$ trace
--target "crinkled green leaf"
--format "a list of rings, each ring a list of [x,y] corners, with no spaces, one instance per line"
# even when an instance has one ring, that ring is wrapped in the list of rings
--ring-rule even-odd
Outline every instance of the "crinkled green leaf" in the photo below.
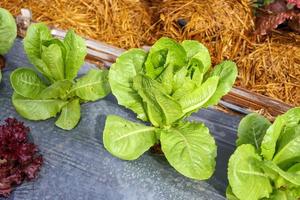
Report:
[[[294,194],[292,191],[288,190],[276,190],[270,197],[269,199],[272,200],[298,200],[298,199]]]
[[[133,88],[133,79],[135,76],[143,71],[142,67],[147,55],[143,50],[137,49],[131,49],[121,55],[111,67],[109,71],[109,81],[111,88],[112,92],[117,99],[119,104],[126,107],[130,109],[137,114],[137,117],[145,121],[147,118],[143,106],[142,100],[138,93]]]
[[[40,78],[35,71],[29,68],[18,68],[11,73],[10,77],[10,81],[12,86],[16,93],[25,97],[30,98],[34,98],[38,96],[46,87],[46,86]]]
[[[215,76],[213,77],[211,77],[204,82],[200,87],[196,88],[193,92],[189,93],[188,93],[180,98],[179,102],[182,107],[184,113],[188,113],[192,111],[196,110],[202,107],[214,94],[217,88],[218,83],[219,81],[219,77]]]
[[[265,159],[270,160],[273,158],[275,151],[277,140],[280,135],[281,132],[284,127],[285,123],[284,119],[282,116],[278,116],[274,122],[268,129],[263,139],[261,146],[261,152]]]
[[[186,98],[184,97],[188,94],[192,94],[190,93],[194,92],[195,88],[197,87],[193,81],[189,79],[185,79],[187,80],[182,84],[182,86],[175,91],[172,95],[173,98],[178,101],[179,100],[183,98]]]
[[[164,69],[166,67],[170,65],[172,65],[174,69],[174,71],[176,71],[180,69],[186,64],[187,60],[187,56],[185,51],[183,47],[175,41],[169,38],[163,37],[154,43],[154,44],[151,48],[148,55],[145,65],[146,74],[152,78],[156,78]]]
[[[64,43],[64,42],[59,39],[55,38],[51,39],[42,41],[42,45],[46,47],[50,47],[49,46],[54,44],[59,46],[60,48],[60,52],[61,50],[63,60],[67,59],[66,58],[66,47]]]
[[[15,39],[17,35],[17,28],[14,17],[5,9],[0,7],[0,55],[4,55],[5,54],[10,50],[13,45]]]
[[[287,145],[292,141],[299,136],[300,136],[300,124],[295,124],[297,125],[285,126],[284,128],[278,139],[276,146],[277,146],[276,150],[276,154],[277,156],[278,152],[282,150]]]
[[[145,64],[146,74],[152,78],[156,78],[166,69],[164,68],[168,66],[166,63],[166,62],[168,51],[167,49],[160,49],[160,50],[153,52],[150,54],[148,54]]]
[[[187,54],[188,59],[190,60],[189,62],[189,66],[197,64],[197,66],[200,70],[200,72],[204,74],[208,71],[211,66],[211,58],[208,49],[202,44],[197,41],[191,40],[186,40],[182,42],[182,45],[185,50]]]
[[[140,156],[152,146],[156,143],[157,140],[155,134],[155,128],[146,126],[145,125],[129,121],[117,116],[113,115],[109,115],[106,120],[106,122],[103,134],[103,140],[104,146],[110,153],[119,158],[126,160],[132,160],[136,159]]]
[[[51,79],[51,74],[47,66],[43,60],[42,59],[42,45],[43,41],[52,39],[52,37],[49,29],[45,24],[41,23],[37,23],[29,26],[26,33],[26,37],[24,39],[24,49],[29,60],[41,73],[50,79]]]
[[[162,130],[161,133],[160,138],[162,149],[168,161],[177,171],[186,176],[194,179],[201,180],[208,179],[213,174],[215,166],[215,159],[217,152],[217,150],[214,139],[210,134],[208,129],[203,123],[189,122],[185,122],[176,127],[173,127],[168,130]]]
[[[290,164],[296,161],[300,163],[300,124],[293,126],[289,127],[285,127],[277,143],[277,149],[273,159],[273,162],[282,167],[288,166]]]
[[[276,150],[276,145],[281,133],[284,129],[285,126],[291,126],[299,124],[300,118],[300,108],[293,108],[288,111],[284,114],[280,116],[279,115],[271,126],[270,126],[265,135],[261,145],[262,154],[266,160],[272,160]]]
[[[294,188],[290,189],[290,191],[294,197],[298,197],[295,199],[298,200],[300,199],[300,187],[296,187],[298,188]]]
[[[237,146],[239,146],[243,144],[251,144],[255,147],[257,151],[260,151],[260,146],[264,136],[267,130],[271,124],[266,118],[256,113],[252,113],[243,118],[239,124],[238,131],[238,138],[236,142]]]
[[[295,173],[300,174],[300,163],[296,163],[298,164],[295,164],[288,169],[288,172],[292,172]]]
[[[184,40],[181,44],[185,51],[186,51],[188,60],[189,60],[193,57],[199,53],[203,53],[204,54],[208,53],[209,56],[209,54],[208,49],[201,43],[195,40]],[[206,58],[207,60],[208,60],[208,58]],[[203,55],[206,56],[208,55]],[[209,61],[210,59],[209,57]]]
[[[67,80],[62,80],[54,82],[54,83],[43,90],[41,92],[39,95],[39,98],[42,99],[66,99],[69,92],[73,84],[71,81]]]
[[[248,200],[257,200],[265,197],[269,197],[269,196],[272,191],[272,186],[270,182],[268,177],[264,173],[264,171],[260,168],[261,158],[256,152],[255,148],[249,144],[243,144],[237,148],[232,156],[230,157],[228,167],[228,177],[229,183],[232,189],[233,194],[239,199]]]
[[[108,70],[91,69],[87,74],[76,80],[76,82],[71,90],[71,91],[76,93],[77,96],[84,100],[89,101],[95,101],[106,96],[110,91],[110,87],[108,81]]]
[[[284,114],[283,115],[284,119],[285,117],[286,126],[292,126],[300,124],[300,107],[296,107],[294,108],[293,108],[289,110]]]
[[[162,85],[162,86],[168,95],[170,95],[172,93],[173,89],[173,67],[174,66],[170,65],[168,66],[167,66],[160,76],[159,78],[158,78]]]
[[[38,23],[30,25],[26,33],[26,37],[24,39],[24,47],[25,51],[28,56],[29,60],[30,59],[33,57],[41,58],[42,48],[43,41],[49,40],[53,38],[52,37],[49,29],[45,24],[41,23]]]
[[[271,161],[266,160],[265,162],[264,160],[262,167],[264,168],[268,168],[268,169],[273,171],[277,173],[283,178],[289,182],[295,185],[300,186],[300,174],[299,174],[296,172],[291,172],[285,171],[283,170],[274,163]]]
[[[193,81],[195,85],[200,86],[201,86],[201,85],[203,81],[204,75],[200,70],[197,65],[196,67],[194,66],[193,65],[191,69],[190,67],[189,76],[190,76],[192,81]]]
[[[216,66],[215,67],[211,73],[210,76],[215,76],[219,77],[219,80],[217,88],[214,94],[205,105],[204,107],[215,105],[219,102],[222,97],[230,91],[236,79],[238,71],[235,63],[231,61],[223,61],[223,62],[219,64]]]
[[[60,46],[56,44],[52,44],[48,47],[45,47],[42,53],[42,59],[45,63],[46,64],[51,75],[51,78],[55,80],[55,81],[62,80],[65,78],[64,75],[64,62],[62,52]]]
[[[78,123],[80,119],[80,106],[79,99],[74,99],[65,105],[62,109],[62,111],[59,117],[55,123],[55,125],[62,129],[69,130],[73,129]]]
[[[275,184],[277,188],[294,188],[298,186],[290,182],[281,176],[277,176],[277,178],[275,180]],[[300,163],[297,163],[293,165],[286,171],[292,173],[300,174]],[[299,189],[300,189],[300,188],[298,185]]]
[[[85,40],[78,36],[78,34],[77,36],[73,30],[69,30],[64,39],[64,43],[66,48],[65,71],[65,78],[71,80],[72,80],[77,77],[78,72],[81,67],[84,63],[85,56],[87,55],[87,50]]]
[[[180,104],[171,97],[162,91],[162,85],[148,77],[143,75],[139,75],[134,78],[134,87],[142,98],[146,108],[148,118],[153,125],[157,127],[166,125],[170,125],[181,117],[183,113]]]
[[[182,68],[178,71],[175,73],[174,72],[173,81],[173,90],[175,91],[181,88],[186,81],[186,79],[190,79],[186,77],[186,76],[188,72],[187,68],[185,67]]]
[[[32,58],[32,62],[31,62],[36,68],[39,72],[45,76],[46,80],[48,80],[52,83],[55,82],[55,81],[52,76],[50,70],[49,70],[47,65],[46,64],[42,59],[36,58]]]
[[[54,117],[60,112],[63,106],[67,104],[67,101],[60,100],[56,99],[32,99],[24,97],[14,92],[13,96],[12,97],[12,102],[18,113],[25,118],[31,120],[44,120],[49,118]]]
[[[227,200],[239,200],[233,193],[231,187],[229,186],[231,185],[227,186],[226,191],[226,196]]]

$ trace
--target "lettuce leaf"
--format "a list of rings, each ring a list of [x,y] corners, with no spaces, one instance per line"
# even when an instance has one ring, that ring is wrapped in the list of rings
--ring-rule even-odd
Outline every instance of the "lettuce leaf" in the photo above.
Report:
[[[0,55],[4,55],[5,54],[10,50],[13,45],[15,39],[17,35],[17,28],[14,17],[5,9],[0,7]]]

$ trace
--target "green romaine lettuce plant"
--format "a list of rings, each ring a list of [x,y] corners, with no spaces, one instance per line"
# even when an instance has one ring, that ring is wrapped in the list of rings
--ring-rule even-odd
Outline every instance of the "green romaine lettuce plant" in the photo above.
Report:
[[[237,148],[229,160],[228,169],[228,173],[229,185],[227,191],[227,198],[230,200],[238,199],[243,200],[249,200],[268,199],[277,200],[281,199],[296,200],[300,198],[300,107],[291,109],[284,114],[277,117],[273,124],[272,124],[264,117],[254,113],[248,115],[242,119],[239,125],[238,132]]]
[[[117,99],[119,104],[135,112],[138,118],[146,122],[150,122],[151,126],[129,121],[117,116],[108,116],[106,122],[103,135],[104,146],[113,155],[125,160],[133,160],[139,157],[152,146],[159,143],[168,161],[177,171],[186,176],[195,179],[207,179],[212,175],[215,166],[216,148],[215,142],[208,129],[203,123],[186,121],[185,118],[202,108],[217,104],[221,97],[230,90],[237,76],[237,69],[235,63],[226,60],[212,69],[210,55],[206,47],[197,41],[186,40],[180,44],[168,38],[161,38],[152,47],[148,53],[141,49],[132,49],[122,54],[112,66],[109,71],[109,80],[112,92]]]
[[[17,34],[17,29],[14,17],[9,13],[6,9],[0,8],[0,55],[4,55],[5,54],[9,51],[13,44]]]
[[[84,76],[77,78],[77,74],[84,61],[87,51],[85,41],[74,33],[72,30],[67,33],[63,41],[52,37],[47,26],[41,23],[31,25],[28,29],[24,42],[24,49],[30,61],[35,67],[39,74],[34,70],[30,68],[19,68],[12,72],[10,79],[14,92],[12,99],[13,104],[19,114],[28,119],[33,120],[44,120],[56,116],[60,111],[61,113],[55,124],[62,129],[69,130],[73,129],[78,123],[80,119],[80,103],[91,101],[95,101],[104,97],[110,92],[108,80],[108,70],[92,69]]]
[[[11,48],[17,35],[17,28],[14,17],[10,14],[7,10],[0,7],[0,55],[3,55],[7,53]],[[1,69],[0,71],[0,82],[2,77],[1,73]]]

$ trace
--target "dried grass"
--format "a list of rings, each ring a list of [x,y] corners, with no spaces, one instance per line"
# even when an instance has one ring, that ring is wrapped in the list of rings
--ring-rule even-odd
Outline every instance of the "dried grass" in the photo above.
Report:
[[[147,41],[151,40],[151,33],[145,34],[144,33],[151,25],[151,17],[148,12],[148,8],[145,4],[135,0],[0,0],[0,6],[8,9],[15,15],[19,14],[21,8],[28,8],[32,10],[34,20],[38,21],[42,21],[50,25],[64,29],[73,28],[81,35],[111,44],[124,48],[137,47],[142,45]],[[140,36],[144,34],[144,38]]]
[[[205,0],[207,1],[199,0],[167,0],[160,3],[159,16],[160,18],[157,24],[158,36],[168,36],[178,40],[191,39],[199,40],[207,46],[212,54],[214,62],[218,62],[224,59],[233,58],[245,54],[248,50],[251,43],[246,34],[254,29],[254,25],[252,19],[251,4],[246,0],[239,1],[237,0]],[[183,28],[177,23],[180,18],[187,22],[186,26]]]
[[[239,79],[237,84],[252,91],[278,99],[293,105],[300,105],[300,35],[289,36],[274,33],[262,43],[255,44],[253,51],[247,55],[238,59],[237,63],[239,67]]]

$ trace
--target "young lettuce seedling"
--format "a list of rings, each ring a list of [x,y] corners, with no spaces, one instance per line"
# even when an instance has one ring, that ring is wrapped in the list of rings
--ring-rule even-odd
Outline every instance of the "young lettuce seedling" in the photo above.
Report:
[[[6,9],[0,8],[0,58],[1,60],[1,55],[3,55],[7,53],[11,48],[17,35],[17,29],[16,24],[14,18]],[[1,70],[1,65],[0,67],[0,82],[2,77]]]
[[[68,31],[63,41],[52,37],[47,26],[41,23],[31,25],[28,29],[24,42],[24,48],[30,62],[35,66],[36,70],[40,72],[41,78],[35,70],[28,68],[19,68],[12,72],[10,79],[14,92],[12,99],[13,104],[19,114],[28,119],[33,120],[44,120],[56,116],[60,111],[61,113],[55,124],[62,129],[69,130],[74,128],[78,123],[80,119],[80,103],[91,101],[95,101],[104,97],[110,92],[108,80],[108,70],[92,69],[85,75],[79,78],[75,79],[80,68],[83,64],[87,51],[85,41],[74,33],[72,30]]]
[[[153,126],[147,126],[142,124],[129,121],[117,116],[108,116],[106,122],[103,136],[104,146],[113,155],[125,160],[135,160],[156,143],[160,143],[163,151],[170,164],[183,175],[195,179],[208,179],[212,174],[215,167],[216,147],[214,139],[210,134],[208,129],[203,123],[195,122],[189,122],[184,119],[200,109],[212,105],[217,104],[221,97],[230,90],[237,76],[236,64],[230,61],[225,61],[211,69],[211,59],[207,48],[199,42],[187,40],[180,44],[168,38],[161,38],[152,47],[148,53],[140,49],[132,49],[122,54],[112,66],[109,72],[109,80],[112,92],[120,104],[136,113],[138,118],[146,122],[150,122]]]
[[[300,199],[300,112],[300,107],[289,110],[289,111],[278,117],[272,125],[266,118],[257,114],[250,114],[243,118],[239,125],[238,132],[237,148],[229,160],[228,169],[228,173],[229,185],[226,193],[229,200],[253,200],[266,199],[277,200],[285,199],[296,200]]]

